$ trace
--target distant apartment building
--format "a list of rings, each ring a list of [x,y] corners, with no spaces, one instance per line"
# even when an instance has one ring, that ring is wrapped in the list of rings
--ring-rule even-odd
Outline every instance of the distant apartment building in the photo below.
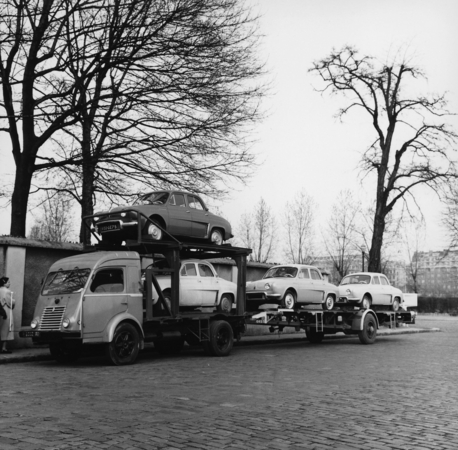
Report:
[[[416,285],[419,294],[425,296],[448,297],[454,297],[458,296],[458,250],[446,250],[442,251],[416,252],[413,257],[409,269],[410,284]]]

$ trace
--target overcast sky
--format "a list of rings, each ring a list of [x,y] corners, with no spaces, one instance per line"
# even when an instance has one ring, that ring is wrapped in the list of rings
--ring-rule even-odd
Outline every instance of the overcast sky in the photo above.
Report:
[[[364,53],[385,61],[400,51],[408,55],[412,62],[423,69],[428,76],[427,90],[433,92],[449,91],[449,107],[458,112],[458,28],[456,23],[458,16],[458,0],[247,0],[260,16],[260,31],[265,36],[261,39],[260,58],[267,63],[268,77],[272,87],[271,94],[263,104],[268,116],[254,131],[257,142],[254,149],[262,163],[246,187],[239,185],[226,202],[218,205],[236,229],[241,213],[252,211],[262,195],[279,219],[284,212],[284,204],[293,198],[295,193],[303,189],[319,203],[317,211],[317,225],[322,228],[328,219],[331,206],[340,190],[351,189],[366,199],[372,198],[376,187],[367,181],[362,183],[358,167],[359,158],[372,138],[370,124],[351,114],[342,123],[334,118],[340,102],[335,98],[320,95],[313,89],[320,86],[319,79],[307,72],[314,61],[326,57],[333,48],[339,49],[346,44],[354,46]],[[441,207],[434,196],[422,190],[420,203],[427,220],[428,234],[427,249],[441,249],[446,245],[445,232],[440,226]],[[12,183],[14,174],[11,154],[2,151],[1,175]],[[0,234],[9,234],[10,211],[3,208],[0,212]]]
[[[350,113],[342,123],[334,117],[340,103],[338,99],[317,93],[314,88],[321,86],[318,78],[307,72],[314,61],[326,57],[333,48],[339,49],[346,44],[354,46],[364,54],[372,55],[381,61],[387,61],[399,51],[424,70],[429,79],[421,87],[428,92],[449,91],[449,107],[458,112],[458,29],[456,21],[458,17],[458,1],[386,0],[249,0],[255,10],[261,14],[260,27],[263,35],[261,57],[266,59],[272,85],[272,94],[265,104],[269,116],[257,129],[257,142],[254,149],[264,162],[247,186],[232,196],[232,200],[220,206],[233,224],[237,224],[241,212],[252,210],[261,196],[267,201],[279,219],[283,215],[285,201],[291,200],[296,192],[303,189],[320,204],[317,214],[318,228],[323,228],[330,213],[330,208],[340,190],[351,189],[368,200],[374,198],[375,185],[367,179],[362,182],[358,164],[361,155],[373,138],[370,122]],[[445,233],[440,224],[441,208],[434,195],[423,190],[418,195],[427,223],[428,236],[425,249],[443,249],[447,244]]]

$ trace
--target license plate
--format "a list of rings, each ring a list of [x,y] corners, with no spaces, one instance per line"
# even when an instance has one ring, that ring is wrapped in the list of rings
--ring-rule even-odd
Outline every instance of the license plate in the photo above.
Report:
[[[113,231],[116,231],[120,229],[120,227],[118,223],[114,223],[110,224],[103,224],[98,226],[98,229],[101,233]]]
[[[25,332],[21,332],[21,337],[40,337],[40,332],[38,331],[23,331]]]

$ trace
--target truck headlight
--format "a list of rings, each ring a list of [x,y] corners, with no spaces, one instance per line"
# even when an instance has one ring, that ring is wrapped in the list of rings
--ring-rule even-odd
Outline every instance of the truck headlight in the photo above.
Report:
[[[39,323],[39,319],[38,318],[34,318],[31,323],[30,325],[32,329],[38,328],[37,327]]]
[[[69,327],[71,322],[69,318],[65,318],[62,323],[63,328],[67,328]]]

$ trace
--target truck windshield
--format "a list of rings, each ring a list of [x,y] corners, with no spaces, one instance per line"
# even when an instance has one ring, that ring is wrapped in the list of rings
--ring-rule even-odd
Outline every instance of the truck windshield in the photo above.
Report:
[[[268,272],[264,275],[263,279],[272,278],[287,277],[291,278],[292,277],[296,277],[298,270],[298,269],[294,267],[282,266],[280,267],[274,267],[268,270]]]
[[[56,295],[74,293],[82,290],[87,282],[91,269],[82,269],[76,268],[71,270],[60,270],[56,272],[50,272],[47,277],[42,290],[42,295]]]

